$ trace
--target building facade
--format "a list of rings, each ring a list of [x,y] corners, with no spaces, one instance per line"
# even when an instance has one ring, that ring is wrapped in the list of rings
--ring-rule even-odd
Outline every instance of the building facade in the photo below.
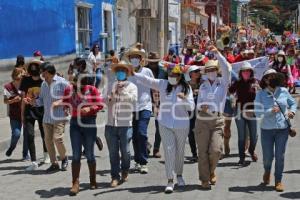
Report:
[[[7,58],[12,58],[19,54],[26,56],[31,56],[34,51],[38,49],[46,56],[62,55],[72,53],[82,54],[86,49],[95,43],[97,43],[101,46],[101,50],[105,52],[116,48],[115,17],[115,0],[54,0],[48,1],[24,0],[15,0],[13,1],[0,1],[0,36],[1,40],[0,45],[0,59]]]

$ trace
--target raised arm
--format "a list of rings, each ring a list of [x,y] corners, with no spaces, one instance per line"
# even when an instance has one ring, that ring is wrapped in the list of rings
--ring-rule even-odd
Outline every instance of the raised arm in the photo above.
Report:
[[[231,72],[232,68],[231,64],[227,62],[226,58],[218,51],[216,52],[215,53],[215,54],[219,62],[221,68],[222,76],[222,82],[227,85],[229,85],[231,80]]]
[[[166,80],[161,79],[157,79],[149,77],[139,73],[135,73],[134,76],[137,79],[138,83],[144,85],[146,87],[148,87],[152,89],[159,90],[159,91],[163,89],[164,88],[163,85],[164,85]]]

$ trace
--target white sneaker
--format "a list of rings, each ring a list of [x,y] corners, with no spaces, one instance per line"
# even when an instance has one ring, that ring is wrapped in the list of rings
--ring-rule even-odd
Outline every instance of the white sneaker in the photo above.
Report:
[[[135,171],[139,171],[139,173],[141,169],[141,165],[137,163],[135,163],[134,171],[135,169]]]
[[[37,162],[32,162],[32,164],[24,170],[27,171],[33,171],[37,169],[39,168],[37,167],[39,167]]]
[[[50,164],[51,163],[50,158],[48,153],[44,153],[43,163],[46,164]]]
[[[148,169],[147,165],[141,165],[140,173],[143,174],[147,174],[148,173]]]
[[[185,182],[182,176],[177,176],[177,184],[180,188],[181,187],[185,186]]]
[[[174,186],[173,182],[169,182],[166,187],[165,189],[165,193],[168,194],[173,193],[174,187]]]

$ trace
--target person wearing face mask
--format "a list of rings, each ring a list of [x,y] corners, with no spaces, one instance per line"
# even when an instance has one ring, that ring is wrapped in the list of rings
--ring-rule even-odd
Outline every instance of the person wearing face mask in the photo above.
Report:
[[[193,96],[195,104],[197,103],[197,99],[200,85],[203,82],[201,76],[201,70],[200,66],[193,65],[189,67],[186,74],[185,75],[185,80],[189,82],[189,84],[191,87],[193,92]],[[198,160],[197,149],[196,144],[194,131],[196,118],[196,108],[191,114],[192,118],[190,120],[190,126],[188,138],[191,151],[192,155],[191,162],[197,162]]]
[[[210,183],[215,184],[217,180],[215,170],[222,153],[223,139],[223,133],[224,119],[223,114],[227,92],[231,77],[230,73],[231,71],[231,66],[223,55],[213,46],[209,47],[210,52],[213,52],[218,60],[209,60],[206,64],[204,70],[207,76],[207,80],[202,83],[200,87],[197,102],[197,117],[195,127],[195,135],[198,151],[198,165],[199,177],[202,189],[211,189]],[[222,77],[218,77],[219,64],[221,68]]]
[[[161,139],[159,131],[159,126],[157,118],[159,110],[160,100],[159,95],[159,91],[151,89],[152,97],[153,109],[153,113],[155,118],[155,138],[153,148],[153,157],[156,158],[161,158],[160,149]],[[161,60],[156,52],[150,52],[147,61],[148,61],[148,65],[144,67],[146,67],[149,68],[152,72],[154,76],[154,78],[161,79],[167,79],[167,74],[163,69],[163,68],[159,66],[159,61]]]
[[[255,103],[255,113],[258,118],[262,118],[261,123],[261,142],[263,157],[264,172],[263,179],[263,183],[267,185],[270,184],[271,178],[271,169],[273,160],[275,156],[275,190],[279,192],[285,191],[282,182],[282,176],[284,168],[284,162],[286,147],[289,135],[289,131],[287,119],[291,119],[294,117],[297,110],[297,104],[286,88],[282,87],[282,74],[277,73],[274,69],[270,69],[264,72],[260,85],[262,89],[256,94]]]
[[[238,133],[238,142],[239,156],[240,160],[239,160],[238,164],[244,166],[246,157],[245,152],[246,139],[247,127],[249,131],[250,141],[250,145],[248,150],[251,156],[252,161],[256,162],[258,159],[255,150],[256,145],[257,141],[257,121],[253,111],[254,107],[253,103],[255,99],[256,93],[259,88],[258,83],[254,77],[254,72],[252,67],[249,62],[245,61],[242,66],[239,73],[239,80],[233,83],[229,88],[229,92],[237,96],[236,107],[237,114],[235,118],[236,118],[236,122]]]
[[[282,73],[285,77],[285,84],[287,88],[292,81],[291,67],[290,64],[287,63],[287,59],[285,54],[283,50],[280,50],[277,55],[277,60],[275,60],[272,66],[272,69],[275,69],[277,72]]]
[[[22,121],[24,128],[24,136],[29,149],[29,151],[32,163],[25,171],[30,171],[35,170],[39,167],[37,162],[35,144],[34,140],[35,136],[34,126],[36,121],[38,121],[39,128],[41,135],[43,143],[44,160],[43,161],[44,163],[49,164],[50,160],[46,146],[45,142],[45,138],[43,126],[43,121],[44,107],[35,107],[29,104],[26,104],[26,100],[27,98],[31,99],[36,98],[39,96],[41,85],[43,81],[40,77],[40,65],[43,61],[36,60],[32,60],[28,65],[27,69],[30,76],[23,78],[19,89],[21,92],[23,101],[22,102],[21,111]]]
[[[137,87],[126,79],[131,75],[132,71],[132,66],[124,61],[122,61],[117,64],[112,64],[112,71],[115,76],[116,80],[113,84],[112,90],[111,94],[107,97],[106,103],[108,107],[108,117],[107,123],[105,127],[105,136],[107,143],[109,153],[111,168],[111,187],[117,187],[120,182],[124,182],[128,181],[128,177],[130,165],[130,144],[132,137],[132,122],[133,106],[137,99]],[[119,151],[121,155],[121,159],[120,160]],[[121,177],[119,176],[121,171]]]
[[[160,91],[160,110],[158,116],[158,120],[162,142],[164,150],[165,164],[166,174],[168,181],[167,185],[165,189],[165,193],[172,193],[174,189],[174,173],[176,174],[178,186],[182,187],[186,184],[183,178],[184,152],[186,139],[189,133],[189,125],[190,113],[194,110],[195,106],[192,89],[183,77],[183,71],[181,66],[177,64],[169,63],[163,66],[167,68],[168,76],[168,80],[161,79],[157,79],[138,73],[133,74],[138,81],[138,83],[150,88]]]
[[[128,77],[128,81],[129,81],[136,85],[138,89],[138,100],[134,106],[133,121],[133,137],[134,159],[136,163],[134,169],[142,174],[148,174],[148,169],[147,165],[148,161],[148,139],[147,132],[148,126],[150,119],[152,110],[151,93],[150,88],[138,83],[136,77]],[[145,57],[145,53],[137,48],[133,47],[127,52],[126,52],[125,56],[130,62],[133,67],[134,71],[149,77],[154,77],[152,72],[150,69],[143,67]]]

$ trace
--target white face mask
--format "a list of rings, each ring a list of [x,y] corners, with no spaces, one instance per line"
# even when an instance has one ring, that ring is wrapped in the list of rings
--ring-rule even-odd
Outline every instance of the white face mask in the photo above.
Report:
[[[42,75],[41,73],[40,75],[40,79],[44,81],[45,81],[45,79]]]
[[[168,77],[168,81],[171,85],[175,86],[173,85],[177,85],[178,82],[176,77]]]
[[[278,61],[281,62],[283,61],[283,57],[278,57]]]
[[[138,58],[133,58],[131,59],[130,60],[130,61],[134,68],[135,67],[136,68],[140,66],[140,59]]]
[[[212,81],[215,81],[217,78],[217,72],[208,72],[207,74],[207,78]]]

